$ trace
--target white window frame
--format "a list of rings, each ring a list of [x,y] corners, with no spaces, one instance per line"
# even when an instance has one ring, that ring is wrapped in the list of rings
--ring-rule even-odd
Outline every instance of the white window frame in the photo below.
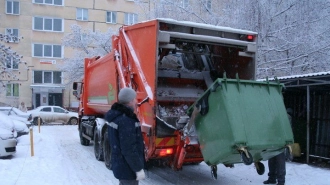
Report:
[[[138,22],[138,15],[134,13],[125,13],[124,20],[124,24],[126,25],[130,25],[134,24]]]
[[[83,21],[88,21],[88,9],[82,8],[76,8],[76,20]]]
[[[33,0],[33,3],[36,4],[41,4],[50,5],[59,6],[63,6],[64,4],[64,0],[38,0],[43,2],[36,2],[36,0]],[[61,1],[61,4],[60,4],[56,2]]]
[[[6,86],[6,96],[9,97],[19,97],[19,83],[8,83]],[[15,91],[17,88],[17,92]]]
[[[113,11],[107,11],[106,14],[106,22],[109,23],[116,24],[117,22],[117,12]],[[109,17],[110,19],[111,20],[108,19]],[[108,16],[109,15],[111,16]]]
[[[64,32],[64,20],[60,18],[54,18],[46,17],[36,16],[32,18],[33,20],[33,25],[32,23],[33,28],[32,29],[37,31],[41,31],[56,32]],[[55,21],[58,21],[56,20],[61,20],[61,29],[60,31],[56,30],[54,30],[55,25]],[[42,24],[41,29],[35,27],[37,26],[36,24],[37,20],[35,19],[42,19]],[[51,21],[51,29],[44,28],[46,27],[46,23],[45,22],[47,21]]]
[[[32,46],[32,55],[33,57],[48,58],[63,58],[64,54],[63,56],[63,46],[58,44],[48,44],[34,43]],[[54,46],[60,46],[61,48],[61,56],[59,57],[54,57]],[[42,47],[42,54],[41,56],[37,55],[35,55],[35,48],[37,45],[41,45]],[[51,47],[51,56],[48,56],[46,52],[50,49],[48,48]]]
[[[6,14],[17,15],[21,14],[20,13],[20,3],[19,1],[11,0],[6,0]],[[9,13],[8,11],[8,7],[9,3],[11,4],[11,9]],[[14,12],[15,8],[15,6],[18,6],[18,12],[16,13]]]
[[[34,70],[32,76],[33,74],[32,80],[33,78],[33,82],[34,84],[63,84],[63,72],[61,71],[48,71],[38,70]],[[41,72],[42,76],[41,75],[42,81],[41,83],[38,82],[38,83],[35,82],[35,73],[36,71]],[[54,83],[54,74],[55,72],[59,72],[60,74],[61,82],[59,83]],[[51,76],[50,79],[51,80],[50,83],[44,82],[48,79],[45,79],[45,73],[48,73],[46,74],[50,73]]]
[[[18,70],[18,62],[15,60],[14,60],[13,56],[7,56],[5,60],[6,60],[6,67],[7,69]],[[8,65],[9,63],[9,67]]]
[[[9,40],[9,42],[14,43],[18,43],[19,41],[19,29],[15,28],[6,28],[5,31],[5,35],[8,35],[6,36],[10,35]],[[17,35],[14,33],[17,29]],[[15,38],[17,39],[14,39]]]

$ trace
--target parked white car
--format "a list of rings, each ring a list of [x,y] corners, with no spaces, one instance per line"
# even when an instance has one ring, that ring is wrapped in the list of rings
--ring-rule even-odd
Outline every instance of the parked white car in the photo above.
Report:
[[[18,120],[24,122],[29,128],[31,125],[32,119],[32,115],[29,113],[22,112],[22,111],[17,108],[13,107],[0,107],[0,112],[1,112],[7,115],[13,119]]]
[[[17,142],[14,136],[13,132],[10,131],[6,129],[0,128],[0,157],[3,157],[11,155],[15,153],[16,152],[16,148]]]
[[[29,133],[29,129],[26,124],[26,123],[23,122],[18,120],[12,119],[12,120],[14,124],[14,129],[15,129],[17,133],[17,137],[24,135],[27,135]],[[10,116],[9,118],[11,118]]]
[[[17,135],[17,130],[16,132],[14,124],[12,120],[13,119],[11,119],[6,115],[0,112],[0,128],[7,130],[13,133],[13,135],[16,139]]]
[[[33,122],[36,126],[38,123],[38,119],[40,116],[40,122],[43,123],[57,122],[61,122],[65,124],[76,125],[78,122],[78,113],[69,111],[61,107],[57,106],[40,106],[32,110],[29,110],[28,113],[31,113],[33,121]]]
[[[14,154],[16,151],[17,139],[16,141],[17,133],[14,128],[14,125],[12,121],[9,117],[2,113],[0,113],[0,157],[8,156]]]

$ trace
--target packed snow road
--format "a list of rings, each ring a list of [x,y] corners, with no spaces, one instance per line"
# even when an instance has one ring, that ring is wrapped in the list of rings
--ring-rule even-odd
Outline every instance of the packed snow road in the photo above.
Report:
[[[113,175],[111,171],[107,169],[102,161],[97,161],[94,156],[93,145],[87,147],[80,144],[78,133],[77,126],[42,126],[39,134],[37,126],[33,128],[34,142],[34,156],[31,158],[30,136],[26,135],[18,139],[17,153],[13,157],[6,159],[0,159],[0,185],[88,185],[92,184],[99,185],[111,184],[117,185],[118,181]],[[245,185],[249,184],[253,185],[260,184],[267,179],[267,170],[265,174],[261,176],[257,174],[253,165],[247,166],[239,164],[232,168],[227,168],[222,165],[218,165],[218,180],[212,180],[210,167],[203,163],[196,165],[184,165],[182,171],[174,171],[167,167],[151,167],[146,173],[148,178],[140,182],[141,185],[189,185],[193,184],[200,185],[212,185],[216,184],[227,185]],[[287,163],[287,185],[330,185],[329,169],[324,169],[312,167],[305,164]],[[265,165],[267,169],[267,162],[263,162]]]

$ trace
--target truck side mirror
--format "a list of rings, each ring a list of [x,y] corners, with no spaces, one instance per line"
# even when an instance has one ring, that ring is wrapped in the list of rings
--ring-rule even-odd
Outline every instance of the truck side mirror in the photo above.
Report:
[[[78,86],[77,82],[74,82],[73,85],[73,90],[76,91]]]

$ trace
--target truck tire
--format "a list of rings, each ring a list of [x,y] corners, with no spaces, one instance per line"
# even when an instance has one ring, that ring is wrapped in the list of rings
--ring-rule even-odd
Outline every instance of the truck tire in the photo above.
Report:
[[[111,165],[112,167],[111,160],[111,149],[108,136],[108,133],[107,128],[104,134],[103,150],[104,154],[103,153],[105,165],[110,171],[111,169]]]
[[[81,145],[88,146],[89,146],[90,142],[89,140],[83,137],[82,133],[84,132],[82,130],[83,128],[81,123],[79,126],[79,131],[80,141]]]
[[[103,147],[102,143],[104,142],[101,141],[101,137],[99,137],[99,135],[97,131],[97,127],[95,127],[94,130],[94,152],[95,156],[98,161],[103,161],[104,159],[103,154],[104,156],[103,151]]]

